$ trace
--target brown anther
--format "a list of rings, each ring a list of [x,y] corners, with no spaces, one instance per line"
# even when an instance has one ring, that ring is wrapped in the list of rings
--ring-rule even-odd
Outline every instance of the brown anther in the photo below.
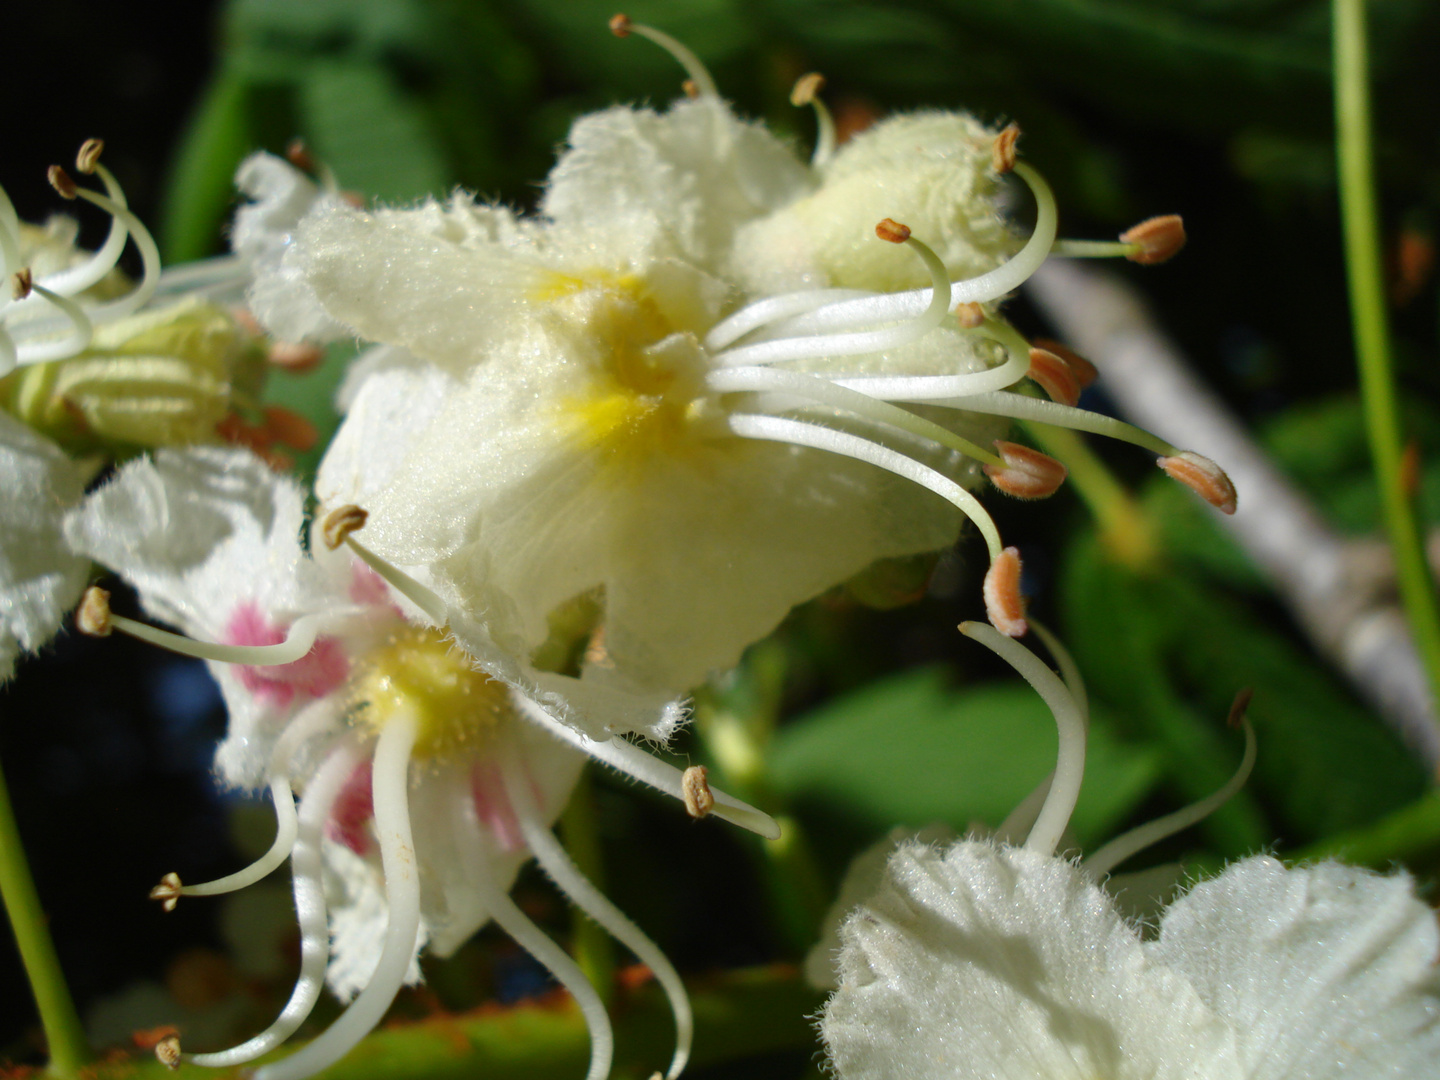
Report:
[[[898,244],[906,242],[911,236],[910,228],[887,217],[875,226],[876,235],[881,239],[893,243]]]
[[[1031,347],[1028,377],[1040,386],[1051,400],[1072,407],[1079,401],[1081,385],[1073,369],[1060,357],[1044,349]]]
[[[94,637],[105,637],[110,635],[112,628],[109,602],[110,592],[96,586],[91,586],[85,591],[75,616],[75,627],[81,634]]]
[[[983,594],[989,621],[1001,633],[1014,638],[1022,637],[1028,630],[1023,599],[1020,592],[1021,564],[1018,548],[1006,547],[997,558],[993,559],[984,579]]]
[[[285,158],[294,167],[308,173],[314,173],[317,168],[317,163],[303,139],[295,138],[287,146],[285,152]]]
[[[622,38],[626,37],[631,33],[632,25],[631,19],[626,15],[622,13],[616,13],[609,21],[608,25],[611,32],[616,36]]]
[[[178,874],[171,872],[163,876],[159,884],[152,888],[148,895],[150,899],[160,901],[162,908],[165,912],[173,911],[181,894],[182,882]]]
[[[319,440],[319,434],[314,425],[304,416],[293,410],[279,406],[270,405],[263,408],[266,429],[278,443],[303,453],[313,448]]]
[[[982,470],[999,490],[1020,499],[1039,499],[1052,495],[1066,479],[1067,469],[1061,462],[1033,448],[997,439],[994,445],[1005,466],[985,465]]]
[[[1170,477],[1190,488],[1213,506],[1227,514],[1235,514],[1237,502],[1236,491],[1230,479],[1216,463],[1196,453],[1186,451],[1176,455],[1157,458],[1157,463]]]
[[[1418,441],[1412,438],[1403,445],[1399,461],[1399,477],[1401,490],[1409,498],[1415,498],[1419,491],[1422,476],[1420,447]]]
[[[346,189],[338,193],[340,199],[347,205],[354,209],[365,209],[366,201],[364,194],[358,191]]]
[[[275,342],[268,350],[267,359],[270,364],[292,374],[303,374],[316,368],[324,360],[325,350],[318,346],[300,343],[284,342]]]
[[[691,100],[697,100],[700,96],[700,89],[698,84],[695,80],[687,78],[683,80],[681,85],[682,91],[686,97]]]
[[[986,315],[982,305],[975,302],[965,302],[957,305],[953,311],[959,325],[966,329],[975,329],[983,325]]]
[[[705,817],[711,812],[715,801],[707,780],[707,769],[703,766],[691,766],[684,771],[681,783],[682,795],[687,813],[692,817],[698,819]]]
[[[795,83],[790,96],[790,103],[798,108],[811,104],[816,98],[825,85],[824,76],[817,72],[811,72],[800,77]]]
[[[23,267],[11,275],[12,297],[16,301],[24,299],[30,295],[33,285],[33,275],[30,267]]]
[[[1036,338],[1032,343],[1034,348],[1043,349],[1064,361],[1072,370],[1082,390],[1095,382],[1098,377],[1099,372],[1095,365],[1066,346],[1051,339]]]
[[[179,1036],[173,1034],[163,1038],[155,1044],[154,1051],[157,1060],[169,1069],[174,1070],[179,1069],[182,1054]]]
[[[330,513],[324,520],[322,527],[322,540],[331,551],[337,549],[350,534],[362,528],[368,519],[368,512],[356,505],[348,504]]]
[[[94,173],[105,144],[101,139],[92,138],[86,140],[81,146],[77,154],[75,163],[77,170],[84,174],[89,175]]]
[[[78,195],[78,187],[75,182],[60,165],[52,165],[47,172],[47,178],[52,187],[64,198],[68,200],[74,200]]]
[[[1012,122],[997,135],[992,146],[992,165],[997,173],[1004,174],[1013,170],[1016,160],[1016,145],[1021,133],[1019,125]]]
[[[1248,711],[1254,693],[1253,688],[1247,687],[1241,689],[1236,695],[1231,705],[1227,719],[1227,726],[1236,729],[1241,727]]]
[[[1125,257],[1131,261],[1144,265],[1158,264],[1169,260],[1183,248],[1187,240],[1182,218],[1174,214],[1154,217],[1141,222],[1121,234],[1119,238],[1122,243],[1137,245],[1139,249]]]

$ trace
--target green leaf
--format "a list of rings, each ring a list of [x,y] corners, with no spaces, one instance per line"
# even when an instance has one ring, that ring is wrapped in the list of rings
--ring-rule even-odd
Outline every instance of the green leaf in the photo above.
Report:
[[[1054,719],[1039,697],[1023,684],[991,684],[958,691],[948,688],[943,672],[933,668],[903,673],[854,692],[778,729],[768,756],[773,787],[798,805],[836,815],[875,833],[897,824],[918,826],[939,820],[961,830],[977,819],[995,827],[1054,767],[1057,739]],[[1102,708],[1093,715],[1085,784],[1071,827],[1083,846],[1107,838],[1152,790],[1160,774],[1159,754],[1119,741],[1110,716]]]
[[[159,239],[166,264],[192,260],[212,255],[221,245],[221,226],[234,198],[233,178],[237,165],[251,149],[254,136],[249,120],[250,94],[246,80],[230,67],[222,67],[205,90],[171,166],[161,213]]]

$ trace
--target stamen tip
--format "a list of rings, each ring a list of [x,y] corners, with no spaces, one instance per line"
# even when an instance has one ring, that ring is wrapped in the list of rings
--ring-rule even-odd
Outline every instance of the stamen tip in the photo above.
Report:
[[[1076,373],[1064,358],[1046,349],[1031,347],[1029,355],[1030,362],[1028,377],[1042,388],[1052,401],[1072,407],[1078,403],[1082,388]]]
[[[12,298],[17,301],[22,300],[29,296],[33,287],[33,275],[30,267],[24,267],[11,274]]]
[[[76,155],[76,168],[83,174],[89,175],[94,173],[100,156],[104,148],[103,140],[95,138],[85,140]]]
[[[368,512],[352,503],[334,511],[325,518],[322,527],[322,540],[330,550],[335,550],[347,539],[349,535],[363,527],[368,519]]]
[[[911,236],[910,228],[887,217],[880,222],[875,228],[876,235],[881,239],[889,242],[898,244],[906,242]]]
[[[1094,384],[1100,373],[1094,364],[1065,345],[1050,339],[1036,338],[1032,343],[1033,347],[1043,350],[1062,360],[1068,365],[1082,390]]]
[[[165,912],[173,911],[181,894],[182,882],[178,874],[171,872],[163,876],[159,884],[152,888],[148,895],[149,899],[160,901],[162,908]]]
[[[693,100],[698,99],[701,95],[699,84],[693,79],[687,78],[682,83],[682,90],[687,98]]]
[[[1227,515],[1233,515],[1237,508],[1237,494],[1231,480],[1215,462],[1194,452],[1186,451],[1175,455],[1157,458],[1157,464],[1167,475],[1195,491],[1203,499]]]
[[[1020,499],[1038,499],[1050,496],[1063,484],[1068,472],[1063,463],[1033,448],[1001,440],[995,440],[994,445],[1004,462],[1003,466],[983,465],[983,472],[999,490]]]
[[[628,15],[617,13],[609,21],[608,25],[610,30],[616,37],[623,38],[630,35],[632,27],[632,22]]]
[[[81,634],[94,637],[105,637],[110,635],[112,628],[109,602],[110,592],[96,586],[91,586],[86,591],[76,612],[75,621],[76,628]]]
[[[693,818],[699,819],[708,815],[713,808],[715,801],[709,786],[707,777],[708,771],[705,766],[691,766],[684,771],[681,782],[682,796],[687,813]]]
[[[156,1057],[159,1062],[171,1070],[177,1070],[181,1062],[181,1045],[178,1035],[172,1034],[161,1039],[155,1044],[154,1051]]]
[[[316,172],[317,164],[306,143],[301,138],[294,138],[287,146],[285,152],[286,159],[291,165],[300,170],[312,174]]]
[[[992,165],[997,173],[1004,174],[1013,170],[1017,156],[1016,145],[1021,133],[1019,125],[1011,122],[996,137],[992,147]]]
[[[1023,601],[1020,591],[1021,565],[1018,549],[1012,546],[1004,549],[1000,555],[993,559],[984,579],[983,592],[989,622],[1004,635],[1016,638],[1023,636],[1028,630]]]
[[[320,346],[287,342],[276,342],[269,347],[266,360],[272,365],[292,374],[304,374],[319,366],[326,354]]]
[[[811,72],[800,77],[795,83],[790,96],[791,104],[797,107],[801,107],[811,104],[816,98],[825,85],[825,80],[823,75],[817,72]]]
[[[954,314],[960,326],[966,329],[975,329],[983,325],[986,317],[983,306],[975,301],[958,304],[954,310]]]
[[[52,187],[64,198],[68,200],[74,200],[78,195],[78,187],[73,179],[69,175],[64,168],[58,165],[52,165],[47,172],[47,178]]]
[[[1238,729],[1243,726],[1254,692],[1252,687],[1241,688],[1237,694],[1230,708],[1227,720],[1227,727]]]
[[[1122,243],[1136,245],[1136,250],[1125,257],[1131,261],[1144,265],[1151,265],[1164,262],[1176,255],[1185,245],[1187,238],[1181,216],[1172,214],[1154,217],[1141,222],[1121,234],[1119,238]]]

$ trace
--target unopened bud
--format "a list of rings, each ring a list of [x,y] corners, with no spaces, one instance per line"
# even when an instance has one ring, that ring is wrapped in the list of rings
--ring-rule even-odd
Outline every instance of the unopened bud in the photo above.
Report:
[[[178,874],[171,872],[163,876],[159,884],[152,888],[148,895],[150,899],[159,901],[165,912],[173,911],[181,894],[182,882]]]
[[[359,506],[348,504],[334,511],[325,518],[322,527],[322,540],[331,551],[337,549],[349,535],[363,527],[368,519],[368,513]]]
[[[984,323],[986,316],[983,306],[975,302],[965,302],[957,305],[953,311],[959,325],[966,329],[976,329]]]
[[[800,77],[794,85],[790,97],[791,104],[800,107],[811,104],[825,85],[824,76],[817,72],[811,72]]]
[[[1125,257],[1131,261],[1145,265],[1162,263],[1176,255],[1186,244],[1186,235],[1182,218],[1178,215],[1162,215],[1145,220],[1120,235],[1120,242],[1136,245],[1139,249]]]
[[[313,174],[317,168],[317,164],[308,147],[302,139],[294,138],[287,146],[285,152],[286,160],[293,166],[302,171]]]
[[[703,766],[691,766],[683,772],[681,784],[683,801],[687,812],[691,817],[699,819],[708,815],[712,809],[715,801],[707,780],[707,769]]]
[[[286,342],[275,342],[268,350],[267,359],[270,364],[292,374],[304,374],[319,366],[325,356],[324,349],[315,345]]]
[[[174,1070],[178,1069],[181,1062],[182,1053],[179,1035],[169,1035],[158,1041],[155,1045],[154,1052],[158,1061],[169,1069]]]
[[[16,301],[24,299],[30,295],[33,287],[33,275],[30,267],[24,267],[11,275],[12,297]]]
[[[1157,463],[1170,477],[1190,488],[1213,506],[1227,514],[1235,514],[1237,502],[1236,491],[1230,479],[1216,463],[1201,455],[1187,451],[1176,455],[1158,458]]]
[[[1227,726],[1238,729],[1242,726],[1254,693],[1253,688],[1246,687],[1240,690],[1232,702],[1227,719]]]
[[[84,142],[77,153],[76,160],[76,168],[83,174],[89,175],[94,173],[105,144],[101,139],[91,138]]]
[[[618,13],[610,18],[608,25],[611,32],[616,36],[622,38],[627,37],[631,32],[632,23],[630,18],[626,15],[622,13]]]
[[[1032,343],[1033,347],[1044,350],[1061,359],[1070,367],[1082,390],[1095,382],[1098,377],[1099,372],[1095,365],[1066,346],[1051,339],[1036,338]]]
[[[313,448],[319,440],[319,433],[313,424],[304,416],[288,408],[273,406],[264,406],[265,427],[276,442],[303,453]]]
[[[94,637],[105,637],[111,634],[111,613],[108,601],[110,596],[109,592],[97,586],[91,586],[86,591],[76,612],[75,621],[76,628],[81,634]]]
[[[1064,481],[1067,475],[1067,468],[1056,459],[1032,448],[997,439],[994,444],[997,451],[1004,461],[1004,466],[986,465],[982,469],[995,486],[1005,493],[1021,499],[1037,499],[1051,496]]]
[[[989,622],[1002,633],[1015,638],[1023,636],[1028,630],[1023,599],[1020,593],[1021,563],[1018,550],[1014,546],[1005,548],[999,556],[993,559],[984,579],[983,593]]]
[[[47,172],[47,177],[52,187],[64,198],[68,200],[74,200],[78,195],[78,188],[75,182],[60,165],[52,165]]]
[[[1072,407],[1077,404],[1081,391],[1081,385],[1072,368],[1060,357],[1044,349],[1032,347],[1030,351],[1030,364],[1028,376],[1043,389],[1051,400]]]
[[[875,228],[876,235],[881,239],[889,242],[898,244],[906,242],[911,237],[911,231],[909,227],[899,223],[889,218],[885,218]]]
[[[1013,170],[1016,160],[1016,145],[1021,133],[1018,124],[1011,123],[998,134],[992,146],[992,165],[997,173],[1004,174]]]

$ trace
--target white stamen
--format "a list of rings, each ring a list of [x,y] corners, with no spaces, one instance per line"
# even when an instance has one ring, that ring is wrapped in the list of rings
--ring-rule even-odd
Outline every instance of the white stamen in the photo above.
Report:
[[[1111,840],[1085,859],[1081,866],[1082,871],[1093,880],[1098,881],[1123,862],[1145,848],[1204,819],[1234,796],[1247,781],[1255,763],[1257,748],[1256,736],[1249,719],[1241,716],[1246,740],[1242,761],[1228,782],[1209,796],[1179,810],[1133,829]]]
[[[1140,249],[1140,245],[1115,241],[1059,239],[1054,244],[1050,253],[1052,257],[1077,258],[1128,257]]]
[[[389,584],[418,607],[437,624],[442,626],[448,624],[448,612],[444,602],[439,596],[407,574],[371,551],[348,534],[344,540],[354,553]]]
[[[85,262],[47,276],[41,283],[52,290],[73,296],[99,282],[117,263],[124,249],[129,233],[124,218],[113,214],[105,242]],[[95,171],[104,184],[108,197],[117,206],[129,209],[122,189],[106,166],[96,164]]]
[[[619,737],[606,741],[592,740],[572,727],[556,719],[525,695],[517,694],[511,698],[525,716],[562,741],[577,748],[588,756],[683,802],[681,770],[656,758],[638,746]],[[715,804],[710,814],[773,841],[781,835],[779,825],[768,815],[754,807],[712,787]]]
[[[907,396],[899,400],[910,400],[987,414],[1040,422],[1106,436],[1136,445],[1162,456],[1180,454],[1180,450],[1149,432],[1119,420],[1090,411],[1022,394],[999,391],[938,400]]]
[[[817,137],[810,164],[812,168],[821,168],[833,158],[837,143],[836,127],[831,113],[818,93],[823,89],[825,80],[819,73],[810,73],[798,79],[791,93],[791,104],[799,107],[809,104],[814,109],[817,123]]]
[[[137,310],[150,300],[158,284],[161,268],[160,254],[154,239],[141,221],[121,203],[85,188],[78,188],[78,196],[112,214],[126,229],[138,248],[142,261],[142,279],[129,293],[113,301],[96,305],[88,310],[90,317],[97,322],[122,317]]]
[[[696,55],[676,38],[651,26],[626,20],[625,27],[626,32],[639,34],[658,45],[668,53],[679,63],[695,86],[699,97],[718,98],[718,91],[712,76]]]
[[[688,1061],[693,1039],[693,1016],[688,996],[678,973],[658,946],[583,875],[551,831],[539,818],[529,786],[512,754],[507,754],[503,764],[503,780],[527,845],[539,864],[566,896],[651,969],[666,995],[674,1016],[676,1028],[676,1048],[665,1080],[676,1080]]]
[[[61,339],[19,344],[15,363],[22,365],[50,362],[74,356],[88,347],[93,335],[93,324],[88,314],[75,301],[36,282],[32,287],[32,297],[50,304],[57,308],[70,327],[69,333]],[[59,324],[47,322],[47,327],[58,328]],[[26,325],[25,330],[29,331],[31,327]]]
[[[1053,855],[1074,809],[1083,778],[1086,747],[1086,726],[1077,703],[1060,678],[1026,647],[984,623],[965,622],[959,628],[962,633],[990,649],[1013,667],[1041,696],[1054,714],[1059,735],[1059,747],[1054,779],[1039,815],[1024,845],[1027,850]]]
[[[158,296],[177,294],[203,294],[211,296],[233,290],[242,295],[249,276],[243,261],[237,256],[218,256],[212,258],[166,267],[162,272],[156,291]]]
[[[335,1063],[361,1041],[380,1021],[398,993],[415,954],[420,928],[420,886],[409,815],[408,792],[410,758],[418,730],[417,718],[406,709],[395,709],[381,730],[375,746],[372,779],[375,830],[379,846],[386,894],[387,922],[382,951],[368,984],[330,1027],[296,1054],[256,1071],[254,1080],[301,1080]]]
[[[866,439],[830,428],[780,417],[749,414],[733,414],[727,418],[729,430],[740,437],[787,443],[826,451],[873,464],[930,490],[950,502],[973,522],[984,538],[992,560],[999,557],[1003,547],[995,524],[978,500],[968,491],[941,473],[897,452]]]
[[[329,933],[326,901],[322,878],[323,865],[322,850],[323,829],[337,797],[362,758],[357,747],[347,742],[329,755],[311,780],[299,805],[297,837],[291,860],[294,896],[301,938],[301,969],[290,998],[271,1026],[245,1042],[224,1051],[185,1055],[185,1060],[207,1067],[230,1067],[256,1059],[279,1046],[294,1033],[309,1016],[323,988],[329,957]]]
[[[165,631],[123,616],[110,614],[112,627],[131,636],[180,654],[217,662],[259,667],[285,665],[302,659],[314,645],[322,621],[338,613],[330,612],[324,615],[312,614],[298,617],[288,631],[285,641],[271,645],[229,645],[204,641]]]
[[[975,395],[1002,390],[1026,377],[1030,367],[1030,346],[1023,337],[1003,320],[987,318],[981,326],[968,332],[999,342],[1006,351],[1006,360],[996,367],[981,371],[937,376],[838,376],[830,378],[835,384],[855,390],[875,398],[894,401],[932,402],[950,406],[949,398],[959,395]]]
[[[833,288],[799,291],[766,298],[747,305],[715,325],[706,336],[703,343],[706,349],[712,352],[718,352],[752,331],[775,322],[809,312],[838,301],[872,296],[877,294],[869,290]]]

